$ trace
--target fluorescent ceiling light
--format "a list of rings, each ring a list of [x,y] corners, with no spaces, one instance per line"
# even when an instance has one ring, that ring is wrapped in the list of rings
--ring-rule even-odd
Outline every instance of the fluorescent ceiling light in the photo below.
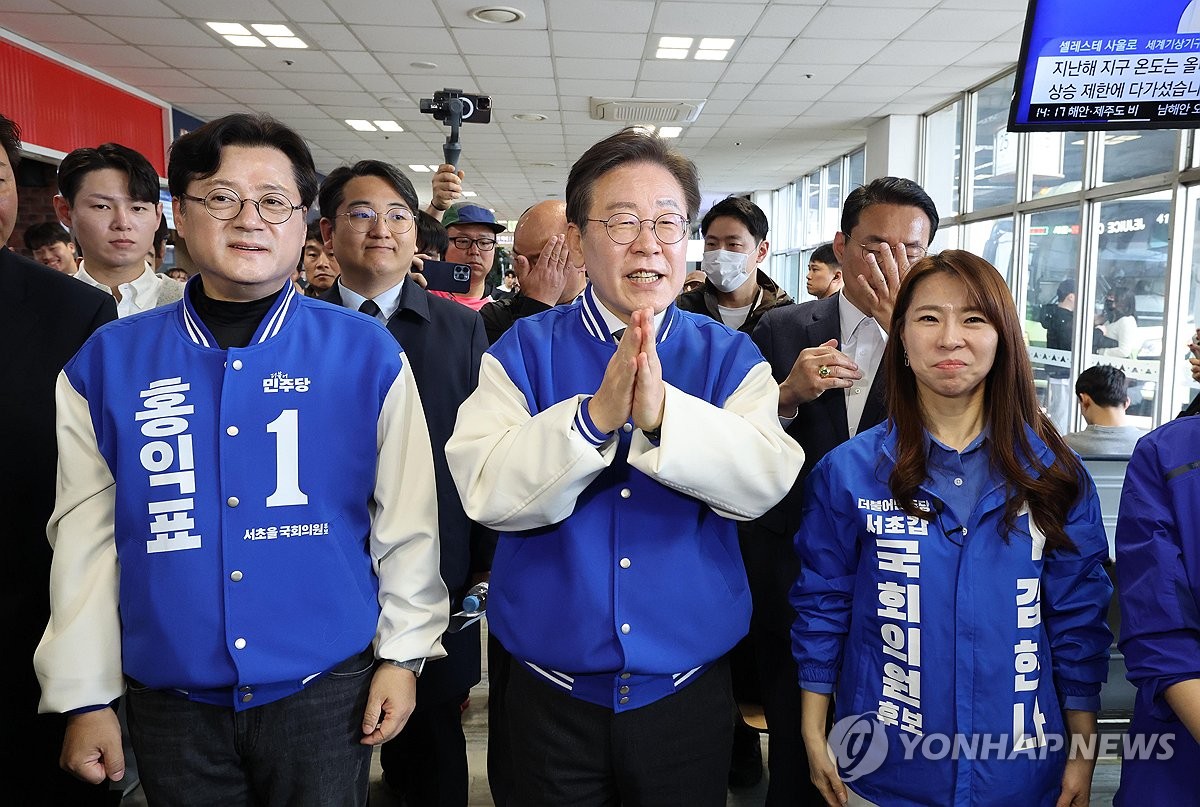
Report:
[[[698,48],[703,49],[724,50],[728,51],[733,47],[735,40],[731,38],[702,38],[699,43]]]
[[[398,123],[393,120],[376,120],[372,122],[379,130],[387,132],[404,132],[403,128]]]
[[[436,173],[441,165],[435,164],[429,164],[428,167],[429,171]]]
[[[462,191],[462,195],[467,198],[476,197],[477,193],[473,191]]]
[[[674,49],[660,48],[656,50],[656,58],[661,59],[669,59],[682,60],[687,58],[688,54],[688,49]]]
[[[725,50],[705,50],[701,49],[696,51],[695,56],[695,60],[724,60],[728,52]]]
[[[224,38],[234,45],[241,47],[266,47],[266,43],[256,36],[250,35],[225,35]]]
[[[353,129],[362,132],[367,132],[376,131],[376,127],[370,122],[366,120],[354,119],[346,119],[345,123]]]
[[[280,37],[272,36],[267,38],[273,45],[280,48],[295,49],[301,49],[309,47],[303,40],[297,37]]]
[[[658,129],[659,136],[666,138],[676,138],[682,133],[682,127],[672,126],[663,126]]]
[[[251,28],[254,28],[256,32],[265,37],[294,37],[295,35],[286,25],[276,24],[252,24]]]
[[[411,171],[418,172],[430,172],[428,166],[420,164],[408,164]]]
[[[250,30],[238,23],[208,22],[206,24],[217,33],[223,35],[252,35]]]
[[[693,42],[693,38],[689,37],[682,37],[664,36],[659,39],[658,47],[663,48],[686,49],[690,48]]]

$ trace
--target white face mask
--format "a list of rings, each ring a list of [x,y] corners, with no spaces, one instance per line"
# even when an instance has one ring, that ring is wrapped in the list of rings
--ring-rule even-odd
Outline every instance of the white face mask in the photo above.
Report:
[[[740,288],[751,276],[748,270],[749,254],[722,250],[712,250],[703,252],[701,268],[716,288],[721,291],[728,293]]]

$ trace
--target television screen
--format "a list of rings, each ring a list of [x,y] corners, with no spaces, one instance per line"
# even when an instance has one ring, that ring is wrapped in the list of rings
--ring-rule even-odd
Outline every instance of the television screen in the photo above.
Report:
[[[1030,0],[1009,123],[1010,131],[1042,131],[1159,128],[1191,128],[1200,123],[1200,0]]]

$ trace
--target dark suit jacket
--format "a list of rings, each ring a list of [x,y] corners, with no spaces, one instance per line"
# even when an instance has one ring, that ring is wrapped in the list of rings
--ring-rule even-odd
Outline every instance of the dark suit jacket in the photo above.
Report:
[[[51,553],[45,527],[54,506],[57,463],[54,394],[58,373],[97,327],[116,318],[114,298],[72,277],[46,268],[5,248],[0,250],[0,423],[0,510],[4,515],[3,539],[6,584],[0,588],[0,610],[9,620],[7,635],[14,642],[7,647],[2,684],[4,711],[0,720],[7,747],[18,754],[17,769],[36,782],[39,774],[23,766],[26,752],[56,768],[59,747],[46,747],[52,743],[61,744],[61,733],[42,744],[32,738],[40,692],[31,659],[49,618],[49,574]],[[38,782],[39,796],[49,797]]]
[[[432,295],[413,281],[403,283],[398,308],[386,325],[403,349],[415,376],[431,439],[435,469],[438,503],[442,577],[450,592],[451,613],[459,610],[471,573],[490,570],[496,535],[467,518],[449,471],[444,448],[453,431],[459,406],[477,387],[480,361],[488,346],[480,314],[456,302]],[[445,661],[430,662],[419,680],[418,703],[431,704],[462,695],[480,679],[480,643],[477,623],[475,629],[445,635],[444,644],[449,655]],[[342,306],[340,281],[321,298]]]
[[[804,465],[792,489],[782,502],[756,522],[760,525],[790,539],[799,527],[804,483],[812,467],[832,449],[849,439],[844,392],[839,391],[826,393],[799,407],[799,412],[786,431],[800,443],[805,453]],[[751,335],[770,365],[775,379],[781,383],[787,376],[802,349],[817,346],[830,339],[838,339],[842,345],[838,308],[840,293],[824,299],[778,308],[766,313]],[[886,418],[882,378],[878,375],[873,380],[859,425],[860,432],[880,423]]]

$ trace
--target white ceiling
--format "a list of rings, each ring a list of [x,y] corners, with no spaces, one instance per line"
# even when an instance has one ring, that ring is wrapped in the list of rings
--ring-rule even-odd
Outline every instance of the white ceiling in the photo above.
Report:
[[[358,158],[384,159],[405,167],[425,200],[430,176],[411,173],[407,164],[440,164],[447,128],[419,111],[419,100],[446,86],[492,96],[493,123],[462,126],[464,184],[503,218],[513,218],[537,199],[562,195],[571,161],[620,125],[589,119],[589,97],[708,99],[696,122],[685,126],[677,145],[698,164],[705,195],[775,188],[864,143],[868,125],[887,114],[919,114],[1016,63],[1028,0],[716,0],[498,0],[522,10],[526,18],[511,25],[484,24],[467,15],[486,0],[0,0],[0,26],[207,120],[235,111],[270,112],[305,135],[322,172]],[[311,46],[306,50],[232,47],[204,24],[208,21],[286,24]],[[653,58],[659,35],[736,37],[736,43],[725,62],[665,61]],[[355,133],[344,119],[398,120],[404,133]],[[540,113],[548,119],[537,123],[513,119],[516,113]],[[438,70],[415,68],[413,62],[436,62]]]

